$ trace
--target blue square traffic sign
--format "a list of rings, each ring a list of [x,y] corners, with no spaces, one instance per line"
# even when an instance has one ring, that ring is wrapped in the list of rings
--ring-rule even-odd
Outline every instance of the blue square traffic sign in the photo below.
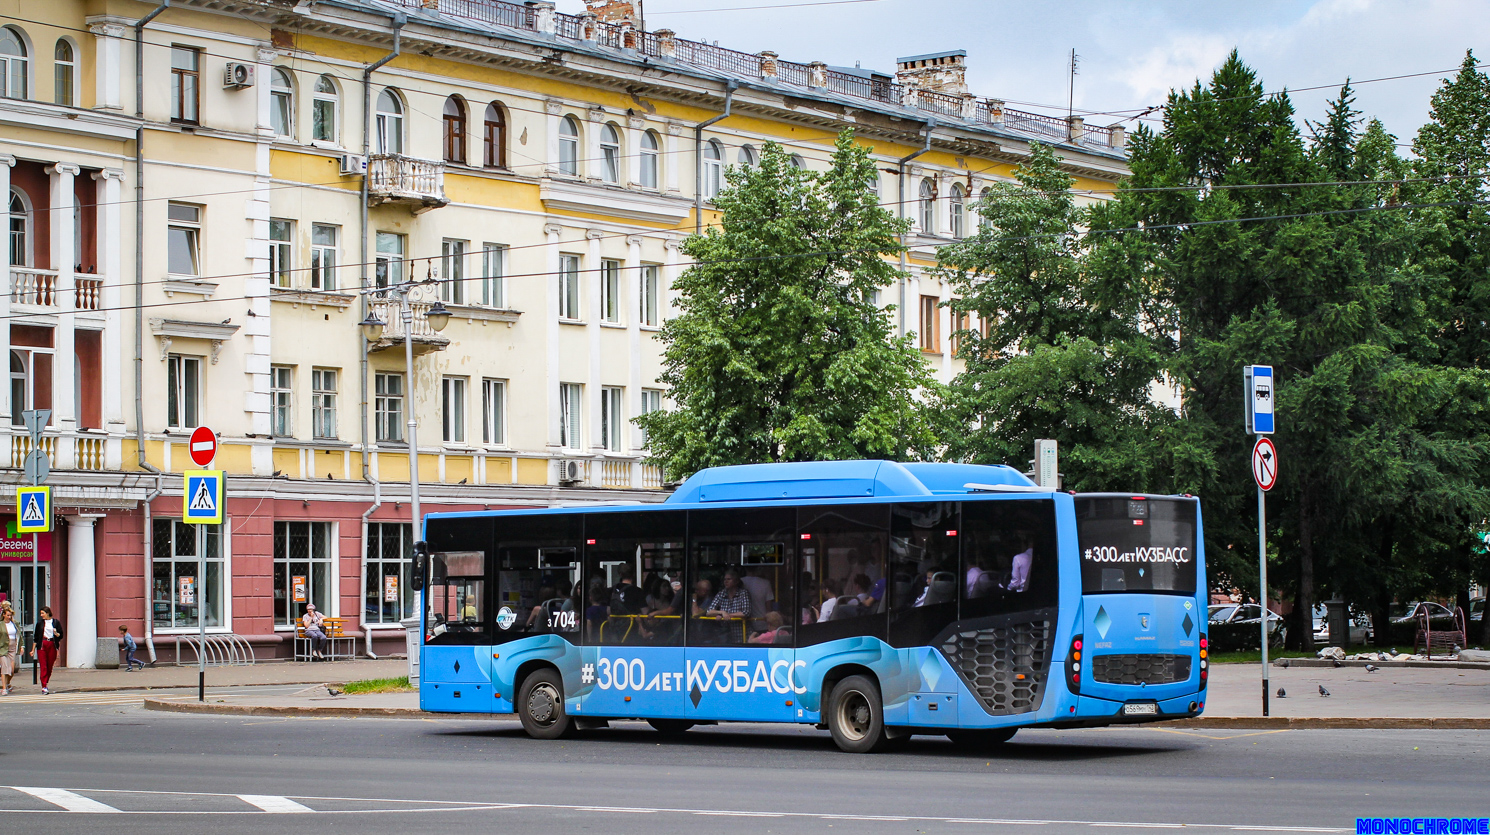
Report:
[[[218,470],[201,470],[184,472],[183,513],[183,521],[190,524],[221,524],[223,520],[223,507],[224,483],[223,472]]]

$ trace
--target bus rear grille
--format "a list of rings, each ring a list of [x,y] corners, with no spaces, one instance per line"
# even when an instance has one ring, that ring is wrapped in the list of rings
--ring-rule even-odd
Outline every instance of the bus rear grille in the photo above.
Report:
[[[952,665],[962,676],[989,714],[1000,715],[1027,713],[1038,709],[1049,669],[1051,622],[1043,619],[1009,624],[973,631],[955,632],[943,642],[941,649]]]
[[[1157,654],[1113,654],[1096,656],[1091,659],[1092,676],[1095,682],[1126,685],[1151,684],[1167,684],[1186,681],[1190,678],[1191,657],[1187,655]]]

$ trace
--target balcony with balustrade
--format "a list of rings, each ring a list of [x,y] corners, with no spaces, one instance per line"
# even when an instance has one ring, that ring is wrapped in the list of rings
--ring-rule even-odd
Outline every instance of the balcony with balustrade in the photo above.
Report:
[[[412,315],[412,323],[403,322],[402,306],[396,299],[374,296],[369,302],[370,312],[384,324],[379,340],[369,343],[369,352],[376,352],[394,348],[402,349],[405,337],[412,338],[412,349],[416,356],[435,351],[445,350],[451,343],[450,338],[443,336],[432,327],[428,319],[428,313],[434,301],[411,301],[409,305]]]
[[[444,163],[396,154],[376,154],[369,157],[367,170],[369,206],[374,206],[391,203],[407,205],[415,215],[450,203],[444,192]]]

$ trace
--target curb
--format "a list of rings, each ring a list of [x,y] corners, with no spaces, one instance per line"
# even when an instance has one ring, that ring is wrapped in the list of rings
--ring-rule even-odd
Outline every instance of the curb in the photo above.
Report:
[[[67,693],[93,693],[151,691],[195,690],[197,686],[194,682],[184,684],[165,684],[134,686],[96,687],[82,687],[62,689],[54,688],[52,692],[60,694]],[[286,686],[310,686],[328,684],[335,686],[346,683],[341,679],[334,680],[316,679],[314,680],[265,682],[221,685],[209,683],[209,687],[263,687]]]
[[[1354,718],[1248,717],[1201,717],[1194,719],[1157,723],[1153,727],[1176,729],[1291,730],[1490,730],[1490,718]],[[338,706],[284,706],[184,703],[145,699],[144,709],[181,713],[250,716],[341,717],[381,717],[428,718],[436,715],[417,708],[385,708]],[[467,719],[508,720],[515,718],[515,714],[466,714]],[[439,714],[447,719],[455,716]]]
[[[1368,663],[1383,669],[1398,668],[1419,668],[1449,670],[1490,670],[1490,662],[1434,660],[1377,661],[1345,660],[1338,662],[1339,667],[1364,668]],[[1337,662],[1329,658],[1290,658],[1286,667],[1281,662],[1286,659],[1277,659],[1270,662],[1270,667],[1279,668],[1334,668]],[[1255,665],[1259,662],[1225,662],[1238,664]]]

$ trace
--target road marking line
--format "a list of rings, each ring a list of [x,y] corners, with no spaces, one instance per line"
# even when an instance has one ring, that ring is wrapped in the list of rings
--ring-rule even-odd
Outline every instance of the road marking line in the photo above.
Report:
[[[1185,735],[1220,741],[1254,736],[1292,732],[1293,729],[1280,729],[1246,733],[1229,736],[1213,736],[1184,730],[1161,728],[1154,728],[1155,731],[1181,735]]]
[[[96,813],[115,813],[121,811],[115,808],[64,789],[41,787],[29,787],[13,786],[12,789],[32,796],[60,807],[69,812]]]
[[[237,795],[238,798],[269,813],[312,813],[316,811],[284,796],[244,795]]]

